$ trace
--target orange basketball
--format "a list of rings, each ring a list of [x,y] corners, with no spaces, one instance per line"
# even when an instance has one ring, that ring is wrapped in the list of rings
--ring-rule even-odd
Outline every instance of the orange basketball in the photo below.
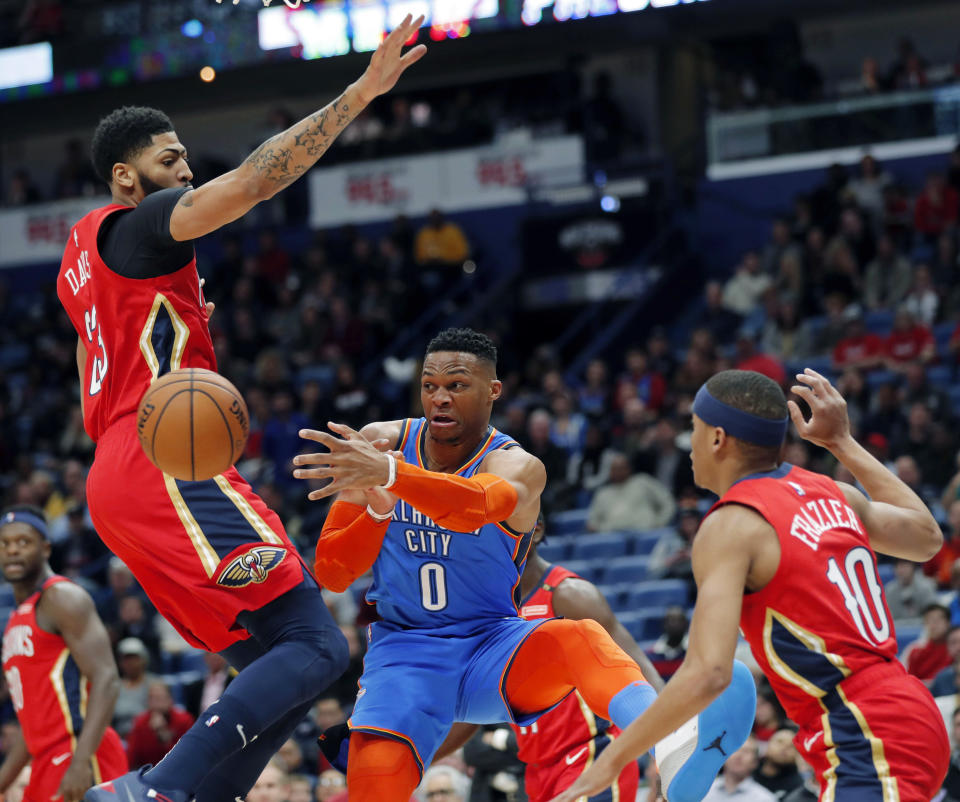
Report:
[[[227,379],[209,370],[190,368],[173,371],[155,380],[146,391],[139,405],[137,423],[139,440],[146,455],[157,468],[177,479],[198,481],[209,479],[229,469],[243,453],[249,430],[249,417],[246,404],[236,387]]]

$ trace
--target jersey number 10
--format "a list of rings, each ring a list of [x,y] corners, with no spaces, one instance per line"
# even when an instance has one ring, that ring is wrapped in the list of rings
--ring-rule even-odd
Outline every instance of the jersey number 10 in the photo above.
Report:
[[[871,554],[866,548],[858,547],[849,551],[844,560],[844,568],[840,566],[833,556],[828,561],[827,579],[838,587],[843,597],[845,605],[862,637],[869,643],[879,646],[890,637],[891,631],[883,599],[882,590],[876,571],[876,564]],[[866,583],[866,592],[860,581],[859,565]]]

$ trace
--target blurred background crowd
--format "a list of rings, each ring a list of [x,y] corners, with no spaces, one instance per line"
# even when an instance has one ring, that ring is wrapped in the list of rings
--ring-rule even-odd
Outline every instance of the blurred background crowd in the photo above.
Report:
[[[682,660],[693,593],[689,545],[712,499],[694,486],[689,460],[690,405],[697,389],[713,372],[732,367],[763,372],[788,389],[797,370],[811,366],[833,379],[845,397],[856,437],[925,500],[945,531],[945,547],[927,564],[880,560],[903,662],[937,697],[953,740],[960,676],[960,257],[960,130],[953,95],[928,95],[959,79],[956,45],[934,35],[930,20],[949,28],[949,3],[919,3],[915,31],[904,27],[893,4],[858,7],[865,43],[887,42],[886,52],[853,47],[863,74],[851,75],[836,57],[818,65],[816,55],[852,45],[824,40],[829,12],[814,3],[823,18],[766,19],[692,33],[690,76],[661,52],[604,62],[605,20],[570,22],[597,30],[545,69],[479,71],[402,90],[357,119],[325,157],[321,167],[496,144],[524,129],[540,137],[579,136],[587,194],[566,205],[545,198],[506,162],[478,166],[526,192],[522,205],[491,211],[398,208],[372,222],[316,223],[316,204],[341,204],[302,182],[247,218],[196,244],[220,370],[240,388],[250,409],[250,439],[238,468],[274,510],[309,562],[327,510],[290,471],[302,427],[417,416],[422,346],[442,326],[470,325],[496,340],[504,392],[493,421],[547,465],[547,539],[540,552],[596,583],[666,678]],[[50,261],[0,270],[0,499],[42,506],[52,524],[52,567],[89,588],[114,642],[123,685],[114,722],[134,765],[156,762],[232,678],[221,658],[192,651],[153,609],[125,566],[105,549],[93,529],[84,495],[94,446],[83,431],[75,364],[75,335],[53,292],[57,265]],[[350,714],[371,616],[362,581],[327,601],[351,646],[351,668],[318,703],[248,797],[256,802],[344,799],[343,779],[318,752],[316,735]],[[37,143],[28,128],[4,123],[0,165],[7,213],[102,193],[86,157],[86,120]],[[522,767],[489,729],[424,781],[424,799],[522,800]],[[729,776],[753,777],[779,798],[812,799],[786,732],[790,727],[768,687],[761,683],[754,739],[730,759]],[[57,0],[0,3],[0,13],[19,12],[7,44],[71,41],[70,10]],[[199,184],[234,164],[235,152],[207,133],[192,164]],[[301,116],[302,96],[261,104],[253,133],[271,135]],[[854,482],[826,453],[790,436],[783,460]],[[655,116],[632,106],[630,66],[648,67],[660,94]],[[834,99],[886,97],[865,122]],[[5,98],[10,110],[51,112],[44,99]],[[0,708],[0,749],[16,722],[8,697]],[[948,776],[945,798],[960,800],[959,758]],[[718,0],[704,8],[674,9],[675,16],[718,13]],[[644,191],[617,192],[616,180],[644,181]],[[734,158],[721,133],[736,129],[740,150]],[[0,607],[12,608],[11,590],[0,584]],[[697,148],[670,133],[699,133]],[[100,93],[99,112],[113,108],[109,93]],[[39,147],[46,160],[15,158]],[[927,111],[934,129],[917,132]],[[692,123],[674,103],[697,111]],[[383,186],[359,184],[378,198]],[[922,109],[904,122],[902,108]]]

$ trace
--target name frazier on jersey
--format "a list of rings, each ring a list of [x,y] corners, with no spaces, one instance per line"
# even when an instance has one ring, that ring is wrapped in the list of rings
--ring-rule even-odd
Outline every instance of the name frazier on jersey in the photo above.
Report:
[[[818,499],[807,502],[794,517],[789,532],[815,551],[819,549],[819,543],[823,533],[831,529],[849,528],[863,534],[863,530],[855,513],[850,507],[835,499]]]
[[[4,634],[2,646],[2,660],[5,661],[13,657],[19,656],[34,657],[34,646],[32,640],[32,628],[28,625],[18,625],[13,627]]]
[[[427,528],[409,529],[404,530],[405,547],[412,553],[437,555],[448,558],[453,533],[440,527],[430,518],[408,504],[402,500],[396,505],[393,515],[393,522],[410,523],[420,527],[436,527],[431,529]],[[457,533],[479,536],[480,529],[467,533]]]

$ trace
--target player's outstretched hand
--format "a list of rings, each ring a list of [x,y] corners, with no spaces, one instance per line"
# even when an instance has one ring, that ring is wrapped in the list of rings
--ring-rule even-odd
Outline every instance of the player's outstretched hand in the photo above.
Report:
[[[605,755],[603,752],[598,759],[565,791],[555,797],[551,802],[574,802],[581,798],[587,798],[598,794],[616,783],[619,773],[611,760],[604,760]]]
[[[386,483],[389,477],[389,461],[386,454],[362,435],[348,426],[330,422],[327,427],[339,437],[324,432],[304,429],[299,432],[301,438],[319,443],[329,449],[329,453],[298,454],[293,461],[296,466],[313,465],[319,467],[294,469],[294,477],[304,479],[333,479],[327,485],[308,494],[308,499],[317,500],[331,496],[343,490],[370,490]]]
[[[830,449],[850,436],[850,427],[845,400],[836,388],[822,375],[807,367],[804,372],[796,375],[798,384],[791,388],[792,392],[807,402],[811,411],[810,420],[805,419],[797,403],[791,399],[787,402],[790,415],[801,437],[819,446]]]
[[[374,53],[366,70],[354,85],[364,103],[369,103],[377,97],[389,91],[394,87],[402,73],[425,55],[427,48],[422,44],[414,46],[404,54],[402,50],[403,46],[420,27],[424,21],[423,14],[415,19],[409,13],[400,24],[386,36]]]

